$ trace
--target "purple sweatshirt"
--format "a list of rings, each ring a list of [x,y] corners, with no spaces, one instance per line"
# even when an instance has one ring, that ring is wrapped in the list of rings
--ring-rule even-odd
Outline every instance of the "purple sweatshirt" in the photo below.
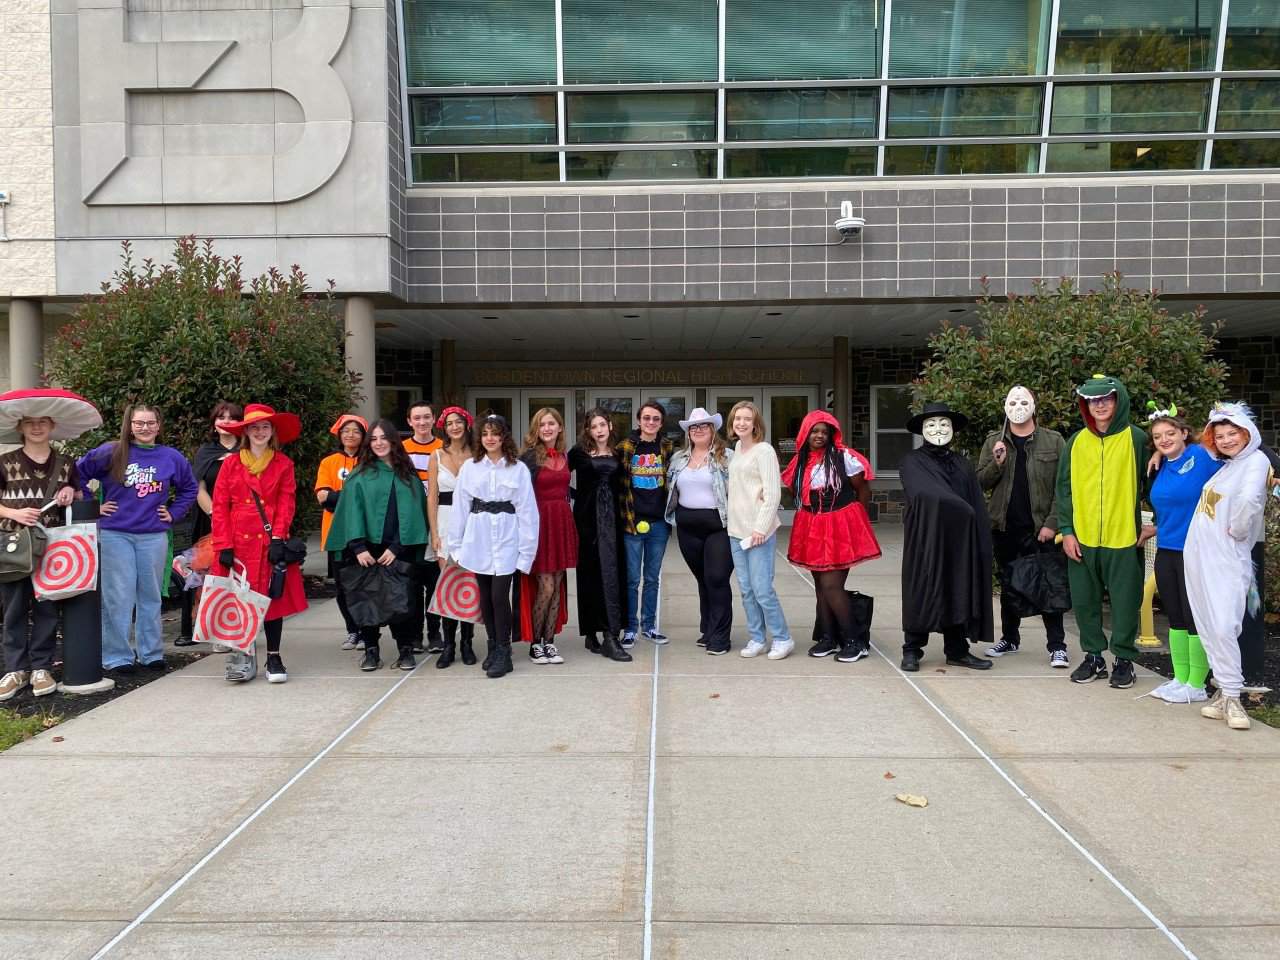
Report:
[[[76,462],[85,495],[90,497],[87,482],[97,478],[103,489],[104,499],[117,503],[116,511],[98,521],[101,529],[137,534],[167,532],[171,525],[162,520],[157,511],[159,507],[168,504],[171,490],[175,498],[169,509],[174,522],[181,520],[195,502],[198,486],[188,461],[175,448],[159,445],[149,449],[132,443],[123,485],[109,475],[111,456],[116,442],[109,442],[92,450]]]

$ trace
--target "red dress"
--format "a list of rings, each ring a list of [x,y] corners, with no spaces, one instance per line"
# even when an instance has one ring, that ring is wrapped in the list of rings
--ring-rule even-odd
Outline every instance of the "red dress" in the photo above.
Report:
[[[533,484],[539,515],[539,543],[530,574],[553,573],[577,567],[578,558],[578,537],[569,497],[570,476],[565,455],[551,457],[537,470]]]
[[[213,492],[212,545],[215,556],[223,549],[233,548],[236,559],[245,566],[249,584],[254,591],[267,595],[273,568],[268,561],[269,538],[265,531],[251,491],[257,492],[273,528],[272,536],[287,540],[296,508],[296,490],[294,464],[288,457],[277,451],[266,469],[257,477],[251,476],[235,452],[225,459]],[[283,595],[272,600],[266,614],[267,621],[300,613],[308,607],[299,564],[289,565]],[[224,576],[228,573],[215,559],[213,573]]]

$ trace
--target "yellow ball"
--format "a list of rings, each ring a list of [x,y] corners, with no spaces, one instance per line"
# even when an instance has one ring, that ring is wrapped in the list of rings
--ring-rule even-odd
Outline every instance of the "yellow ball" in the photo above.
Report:
[[[639,534],[644,534],[648,533],[650,529],[650,525],[647,521],[641,520],[636,525],[636,529]]]

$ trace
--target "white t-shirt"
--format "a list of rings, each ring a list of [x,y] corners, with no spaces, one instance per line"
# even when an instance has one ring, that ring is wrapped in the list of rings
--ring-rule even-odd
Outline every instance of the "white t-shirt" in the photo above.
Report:
[[[705,462],[700,468],[684,468],[677,478],[677,505],[688,509],[718,509],[712,482],[712,475],[708,466]]]

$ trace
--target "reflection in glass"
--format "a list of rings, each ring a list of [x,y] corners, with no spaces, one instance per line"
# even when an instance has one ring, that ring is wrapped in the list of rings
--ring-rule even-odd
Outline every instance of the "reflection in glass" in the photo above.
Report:
[[[1147,82],[1100,84],[1057,84],[1054,89],[1051,122],[1051,134],[1110,133],[1200,132],[1206,129],[1211,84],[1207,81]]]
[[[852,79],[879,76],[879,65],[882,0],[727,0],[725,70],[727,81],[806,79]]]
[[[818,139],[838,139],[874,138],[876,134],[876,114],[879,92],[873,88],[828,89],[821,88],[804,88],[791,90],[731,90],[726,92],[726,140]]]
[[[403,0],[404,13],[406,77],[409,87],[458,85],[554,83],[556,79],[555,0]]]
[[[887,135],[894,138],[951,136],[1001,136],[1034,135],[1039,133],[1043,88],[1039,86],[978,86],[912,87],[890,89]]]
[[[474,398],[472,410],[477,420],[491,413],[495,413],[504,417],[508,422],[514,435],[518,435],[522,425],[512,423],[513,401],[509,396],[478,396]]]
[[[558,159],[556,153],[493,152],[489,153],[437,153],[413,155],[413,179],[418,182],[488,182],[511,181],[554,181],[559,179]]]
[[[779,178],[857,176],[869,176],[875,173],[876,149],[870,147],[808,147],[747,149],[725,150],[725,178],[751,178],[764,177]]]
[[[1212,168],[1220,169],[1280,168],[1280,139],[1238,140],[1231,139],[1225,140],[1215,140],[1213,149]]]
[[[607,151],[588,153],[569,153],[566,158],[568,180],[653,180],[676,179],[706,179],[715,177],[716,150],[644,150],[640,151]]]
[[[679,420],[688,418],[688,400],[686,395],[657,395],[652,397],[644,397],[645,401],[653,399],[664,408],[666,414],[662,430],[662,435],[676,443],[678,447],[684,443],[685,435],[679,424]]]
[[[1199,169],[1204,142],[1188,140],[1169,141],[1163,140],[1146,141],[1127,141],[1108,143],[1055,143],[1049,145],[1046,166],[1047,172],[1079,172],[1187,170]]]
[[[1220,3],[1209,0],[1061,0],[1055,70],[1057,74],[1187,71],[1212,69],[1214,62],[1214,40]]]
[[[594,400],[593,406],[599,406],[608,413],[613,426],[614,434],[617,439],[626,438],[636,427],[636,413],[633,399],[629,396],[612,397],[602,396],[596,396]]]
[[[894,0],[891,19],[889,76],[896,77],[1014,76],[1044,73],[1051,3],[1046,0]]]
[[[536,144],[556,144],[557,134],[554,95],[474,95],[434,97],[416,96],[412,98],[413,142],[415,146],[531,143]]]
[[[1275,0],[1232,0],[1229,8],[1224,55],[1224,70],[1243,70],[1280,69],[1280,3]]]
[[[773,443],[782,469],[784,470],[796,454],[796,437],[803,419],[809,411],[810,397],[806,394],[772,394],[768,400],[767,421],[769,425],[767,440]],[[784,487],[782,497],[782,509],[792,510],[796,508],[794,495],[789,488]]]
[[[876,449],[872,467],[878,472],[897,471],[905,455],[915,447],[915,435],[908,432],[877,432],[875,439]]]
[[[1280,130],[1280,80],[1261,80],[1223,79],[1221,83],[1216,129],[1222,131]]]
[[[1038,145],[1030,143],[984,143],[978,144],[923,145],[888,146],[885,150],[884,174],[889,175],[958,175],[1020,173],[1036,173],[1038,169]]]
[[[645,0],[641,2],[620,2],[616,0],[562,0],[564,82],[568,83],[678,82],[716,81],[718,69],[718,16],[716,0]]]
[[[567,140],[571,143],[598,143],[700,141],[714,140],[716,135],[716,93],[708,92],[642,93],[591,93],[567,95]]]

